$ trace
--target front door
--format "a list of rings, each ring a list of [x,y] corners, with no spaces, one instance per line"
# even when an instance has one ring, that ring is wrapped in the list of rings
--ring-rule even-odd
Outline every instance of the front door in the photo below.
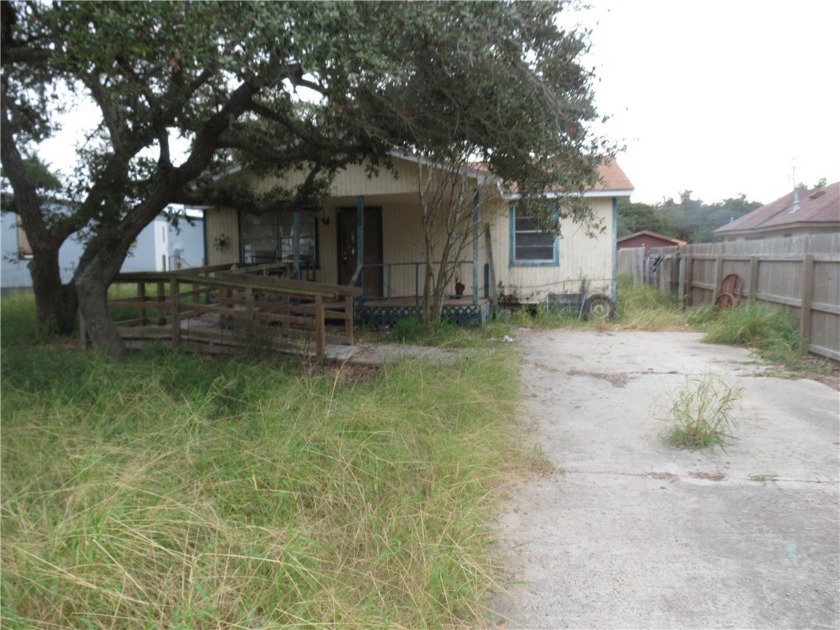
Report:
[[[355,285],[363,287],[363,294],[368,297],[383,297],[382,212],[381,207],[364,208],[364,228],[363,233],[364,261],[365,267],[362,276]],[[352,278],[357,266],[357,208],[338,208],[338,275],[340,284],[348,284]]]

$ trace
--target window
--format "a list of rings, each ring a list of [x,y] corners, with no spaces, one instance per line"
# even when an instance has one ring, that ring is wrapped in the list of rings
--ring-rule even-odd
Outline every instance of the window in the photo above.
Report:
[[[536,217],[530,216],[525,208],[511,207],[511,263],[518,265],[559,265],[558,239],[550,230],[545,228]]]
[[[285,212],[259,215],[241,214],[243,262],[247,264],[262,264],[276,262],[292,262],[294,258],[294,239],[295,212]],[[300,212],[300,258],[302,266],[316,268],[317,259],[317,220],[315,214],[310,212]]]

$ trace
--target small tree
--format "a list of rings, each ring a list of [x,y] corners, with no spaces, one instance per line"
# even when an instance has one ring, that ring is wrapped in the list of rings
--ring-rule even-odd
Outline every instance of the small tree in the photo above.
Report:
[[[472,170],[464,155],[457,155],[445,162],[431,162],[421,161],[418,166],[419,174],[419,193],[422,221],[424,263],[423,322],[435,324],[440,321],[446,291],[456,276],[458,264],[478,236],[479,230],[474,215],[489,206],[489,200],[498,201],[498,193],[493,184],[494,179],[486,172]]]

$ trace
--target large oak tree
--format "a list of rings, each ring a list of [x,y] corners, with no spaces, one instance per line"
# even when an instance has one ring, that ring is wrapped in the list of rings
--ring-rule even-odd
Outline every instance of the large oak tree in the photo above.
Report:
[[[586,39],[558,28],[554,19],[566,2],[420,3],[154,2],[92,3],[2,1],[2,163],[14,194],[14,206],[33,247],[31,266],[39,323],[70,330],[78,303],[94,346],[117,358],[126,351],[107,313],[106,293],[135,237],[170,203],[222,205],[260,213],[317,204],[334,172],[352,161],[387,166],[387,152],[395,147],[433,157],[469,154],[527,195],[552,186],[577,191],[593,180],[599,144],[587,134],[586,122],[594,116],[589,73],[579,63]],[[91,102],[98,125],[77,148],[77,169],[61,176],[63,205],[46,202],[25,164],[38,153],[39,142],[55,133],[58,113]],[[302,169],[308,174],[301,186],[257,196],[250,190],[226,186],[223,175],[234,163],[266,172]],[[57,263],[60,244],[75,233],[86,245],[71,283],[62,286]],[[174,148],[180,138],[190,143],[185,153]]]

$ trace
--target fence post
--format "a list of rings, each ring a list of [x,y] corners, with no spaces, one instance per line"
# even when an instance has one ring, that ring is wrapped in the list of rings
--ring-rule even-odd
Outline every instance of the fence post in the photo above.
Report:
[[[681,308],[685,308],[685,301],[686,297],[685,292],[686,264],[686,259],[680,255],[677,259],[678,269],[677,285],[678,301]]]
[[[685,299],[684,306],[693,306],[693,272],[694,260],[692,256],[688,255],[685,258],[685,279],[684,277],[685,285]]]
[[[170,293],[172,314],[171,315],[171,325],[172,329],[171,336],[171,342],[173,347],[177,347],[180,343],[181,339],[180,318],[180,289],[178,280],[175,276],[170,279]]]
[[[714,278],[714,282],[712,292],[712,298],[711,303],[714,304],[717,296],[717,292],[722,280],[723,274],[723,257],[719,255],[715,257]]]
[[[148,322],[147,317],[147,311],[145,307],[146,299],[145,282],[139,281],[137,284],[137,295],[138,299],[142,305],[140,311],[141,322],[141,326],[145,326]]]
[[[801,324],[800,329],[803,345],[806,350],[810,347],[811,327],[811,310],[813,294],[813,282],[814,260],[813,254],[806,254],[803,261],[803,275],[801,301]]]
[[[162,281],[157,281],[157,297],[156,297],[158,304],[158,318],[157,325],[164,325],[166,321],[165,318],[165,283]]]
[[[759,279],[758,268],[759,270],[759,260],[758,256],[751,256],[750,260],[749,277],[747,282],[748,302],[751,305],[757,298]]]
[[[315,300],[315,322],[316,344],[316,356],[318,360],[323,360],[325,351],[325,317],[323,297],[320,295],[316,295]]]
[[[248,322],[253,322],[255,313],[254,292],[252,287],[247,287],[245,290],[245,295],[246,315]]]

